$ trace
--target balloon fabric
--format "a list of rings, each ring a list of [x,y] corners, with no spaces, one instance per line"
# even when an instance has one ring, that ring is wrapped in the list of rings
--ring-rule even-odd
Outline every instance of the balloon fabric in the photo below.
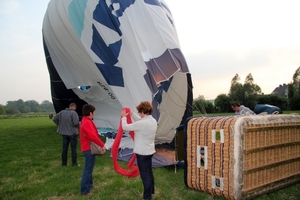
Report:
[[[64,109],[74,101],[77,105],[77,112],[80,117],[83,105],[88,104],[94,105],[97,111],[94,117],[94,122],[98,128],[110,128],[118,131],[120,110],[126,106],[132,110],[142,101],[148,101],[152,103],[153,110],[152,115],[158,122],[155,144],[162,144],[172,142],[177,127],[184,123],[187,118],[192,116],[192,103],[193,99],[191,75],[189,71],[187,63],[181,50],[173,17],[169,8],[164,0],[59,0],[50,0],[44,18],[42,31],[45,56],[50,77],[51,92],[54,108],[57,113]]]
[[[125,107],[133,110],[142,100],[151,102],[153,109],[152,115],[158,123],[155,139],[155,146],[173,143],[176,128],[185,123],[186,119],[193,116],[193,90],[192,77],[180,46],[175,22],[170,9],[165,0],[50,0],[44,17],[42,30],[45,58],[49,74],[52,100],[56,114],[70,105],[73,102],[77,104],[77,111],[80,118],[82,117],[82,107],[86,104],[90,104],[97,108],[93,120],[99,130],[112,130],[116,135],[120,131],[119,136],[120,144],[119,149],[132,151],[134,147],[133,137],[123,134],[120,128],[120,111]],[[114,153],[119,156],[118,160],[124,159],[123,155],[115,149]],[[113,140],[106,140],[107,145],[111,151]],[[164,167],[167,159],[159,159]],[[132,157],[127,153],[126,159]]]

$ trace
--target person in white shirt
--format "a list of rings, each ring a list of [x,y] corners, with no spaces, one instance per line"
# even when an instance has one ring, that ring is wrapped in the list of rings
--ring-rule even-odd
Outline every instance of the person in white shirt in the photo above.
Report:
[[[255,115],[255,114],[252,110],[247,107],[246,107],[243,105],[241,105],[237,102],[233,102],[231,105],[231,107],[235,112],[236,115]]]
[[[126,116],[130,113],[128,113],[123,109],[121,113],[122,121],[122,127],[124,131],[134,131],[134,153],[136,153],[137,162],[144,188],[143,197],[144,200],[151,200],[154,193],[154,178],[152,168],[152,157],[155,152],[155,136],[157,129],[157,121],[151,116],[153,109],[151,103],[147,101],[142,101],[136,108],[138,112],[139,116],[131,111],[130,112],[131,117],[133,118],[133,122],[130,124],[127,123]]]

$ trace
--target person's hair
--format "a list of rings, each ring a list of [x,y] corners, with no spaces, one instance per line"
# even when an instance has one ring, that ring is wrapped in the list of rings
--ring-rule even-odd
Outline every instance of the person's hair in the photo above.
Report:
[[[137,109],[139,113],[143,113],[146,114],[151,115],[151,114],[153,110],[151,103],[147,101],[142,101],[137,107],[136,105],[136,109]]]
[[[94,112],[95,111],[95,107],[94,106],[89,104],[85,104],[82,109],[82,115],[85,116],[89,116],[90,114],[90,112]]]
[[[69,108],[74,107],[76,107],[77,109],[77,107],[76,103],[70,103],[69,106]]]
[[[240,104],[237,102],[232,102],[231,106],[236,107],[240,107]]]

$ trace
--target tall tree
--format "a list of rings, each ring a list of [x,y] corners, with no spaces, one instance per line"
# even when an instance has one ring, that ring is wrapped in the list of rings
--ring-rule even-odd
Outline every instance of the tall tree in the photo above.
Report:
[[[293,81],[294,91],[294,95],[300,95],[300,67],[298,67],[295,72],[293,76]]]
[[[0,115],[4,115],[6,113],[5,108],[5,106],[0,104]]]
[[[6,105],[6,107],[13,108],[17,110],[18,110],[22,107],[26,105],[25,104],[23,100],[21,99],[14,101],[8,101]]]
[[[288,98],[290,99],[294,97],[294,90],[293,83],[289,83],[288,86]]]
[[[244,94],[244,104],[252,108],[254,108],[254,107],[257,102],[258,93],[259,94],[261,94],[261,90],[259,86],[255,84],[254,85],[254,80],[252,75],[251,73],[245,78],[245,82],[243,86]]]
[[[20,112],[14,107],[6,107],[6,114],[10,114],[8,115],[12,114],[16,114]]]
[[[243,86],[240,82],[239,84],[240,78],[238,74],[237,74],[232,78],[231,83],[231,88],[230,86],[229,96],[232,101],[244,102]]]
[[[293,81],[292,85],[293,85],[292,89],[288,88],[289,102],[289,108],[292,110],[299,110],[300,108],[300,67],[298,67],[295,72],[293,76]]]
[[[209,113],[211,113],[213,111],[213,107],[214,107],[212,103],[210,101],[206,100],[205,99],[203,95],[199,95],[196,99],[193,100],[193,110],[196,111],[197,111],[204,114]]]
[[[19,110],[18,108],[19,112],[24,113],[29,113],[30,112],[30,108],[28,106],[23,105],[19,106]]]
[[[231,82],[231,86],[230,89],[228,97],[229,96],[231,100],[232,101],[236,101],[248,107],[252,108],[255,106],[257,99],[257,95],[260,94],[261,94],[261,90],[259,86],[258,85],[254,83],[254,79],[251,73],[245,78],[245,80],[244,84],[239,83],[240,79],[239,75],[237,74],[234,76]]]
[[[40,106],[38,102],[34,100],[27,100],[29,101],[25,101],[25,105],[29,107],[31,112],[35,112],[38,111],[39,107]]]
[[[44,112],[54,112],[54,108],[52,103],[50,101],[46,100],[44,100],[40,105],[41,111]]]
[[[230,99],[228,95],[224,94],[221,94],[217,96],[214,102],[215,106],[216,107],[218,111],[223,112],[228,112],[232,111],[230,104]]]
[[[239,83],[240,79],[239,75],[237,74],[232,78],[231,82],[231,86],[232,85]]]

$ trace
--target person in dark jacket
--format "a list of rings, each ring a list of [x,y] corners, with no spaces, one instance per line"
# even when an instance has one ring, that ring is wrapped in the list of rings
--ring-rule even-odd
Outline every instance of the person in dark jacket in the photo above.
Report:
[[[72,161],[72,165],[75,166],[79,166],[77,163],[77,140],[79,132],[78,130],[79,128],[79,119],[78,115],[76,111],[77,106],[75,103],[71,103],[68,108],[65,109],[56,114],[56,115],[53,119],[54,123],[58,126],[57,129],[57,133],[61,135],[62,135],[62,152],[61,156],[62,160],[62,166],[67,166],[67,157],[69,144],[71,144]]]

